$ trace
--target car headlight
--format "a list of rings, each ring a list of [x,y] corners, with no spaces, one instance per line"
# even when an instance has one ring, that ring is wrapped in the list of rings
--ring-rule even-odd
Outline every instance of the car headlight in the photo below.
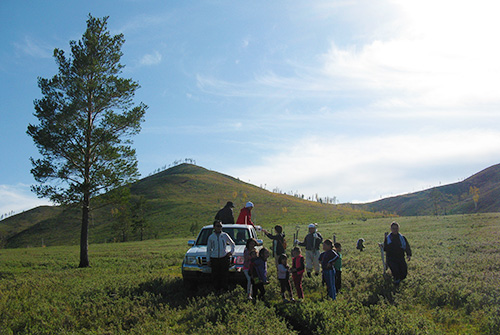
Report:
[[[244,257],[242,256],[238,256],[234,258],[234,264],[236,264],[240,265],[244,263]]]
[[[190,265],[195,265],[197,264],[197,260],[195,256],[186,256],[185,259],[185,264]]]

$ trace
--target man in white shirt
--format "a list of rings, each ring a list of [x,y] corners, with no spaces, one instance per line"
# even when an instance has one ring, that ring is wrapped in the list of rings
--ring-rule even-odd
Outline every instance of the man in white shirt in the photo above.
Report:
[[[227,289],[229,273],[230,258],[235,250],[235,243],[228,234],[222,231],[222,224],[220,220],[215,220],[213,225],[214,227],[214,232],[209,237],[207,243],[207,264],[211,267],[213,284],[216,290]],[[230,252],[226,251],[228,244],[230,247]]]

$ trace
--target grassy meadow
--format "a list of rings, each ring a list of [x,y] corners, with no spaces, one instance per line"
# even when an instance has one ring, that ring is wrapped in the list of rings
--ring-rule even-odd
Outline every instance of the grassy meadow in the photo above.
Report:
[[[214,295],[207,286],[201,286],[194,292],[183,287],[180,266],[187,247],[187,238],[173,238],[140,242],[96,244],[89,245],[91,268],[77,269],[79,246],[7,249],[0,249],[0,334],[304,334],[500,334],[500,214],[481,214],[433,217],[406,217],[397,219],[413,250],[413,257],[409,264],[409,277],[397,288],[393,286],[391,280],[383,277],[381,257],[377,243],[382,242],[385,231],[389,231],[390,219],[369,219],[365,221],[348,221],[319,225],[319,230],[326,239],[334,235],[343,246],[343,288],[336,301],[326,300],[326,288],[322,286],[320,277],[304,278],[305,300],[297,303],[282,303],[273,262],[269,262],[270,284],[267,288],[266,301],[253,304],[245,299],[244,289],[237,287],[227,293]],[[289,225],[285,229],[290,250],[295,226]],[[355,249],[357,238],[364,238],[366,249],[362,252]],[[307,229],[303,223],[298,238],[303,239]],[[262,237],[269,248],[271,240]]]

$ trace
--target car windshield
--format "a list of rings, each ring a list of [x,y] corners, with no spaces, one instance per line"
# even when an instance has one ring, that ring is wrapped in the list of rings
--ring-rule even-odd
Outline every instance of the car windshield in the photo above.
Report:
[[[223,231],[227,233],[235,243],[237,245],[245,245],[248,238],[250,238],[250,234],[249,229],[243,228],[229,228],[223,227]],[[207,245],[208,237],[212,234],[213,230],[212,228],[208,228],[202,230],[197,238],[196,245]]]

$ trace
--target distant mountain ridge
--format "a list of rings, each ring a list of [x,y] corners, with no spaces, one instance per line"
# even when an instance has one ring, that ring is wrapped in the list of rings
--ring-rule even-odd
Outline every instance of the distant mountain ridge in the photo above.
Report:
[[[497,164],[483,170],[460,182],[431,188],[423,191],[392,197],[382,199],[371,203],[363,204],[358,207],[370,211],[385,211],[402,216],[429,215],[462,214],[496,212],[500,211],[500,164]],[[471,187],[477,188],[479,197],[477,203],[477,208],[470,192]]]
[[[234,214],[236,220],[240,210],[248,200],[256,204],[251,216],[254,222],[270,230],[277,224],[294,225],[315,222],[337,222],[342,220],[363,219],[383,215],[373,213],[347,205],[322,204],[301,199],[288,195],[273,193],[262,188],[244,182],[232,177],[191,164],[181,164],[139,180],[130,186],[131,194],[146,199],[147,207],[145,219],[148,226],[145,232],[145,238],[164,238],[170,236],[194,236],[202,225],[211,224],[217,211],[225,205],[228,200],[235,203]],[[3,244],[8,247],[40,246],[42,242],[47,245],[66,245],[79,244],[81,213],[79,207],[53,207],[47,206],[34,209],[8,218],[0,222],[0,234],[3,230]],[[122,231],[117,231],[117,220],[111,213],[114,207],[105,203],[102,197],[96,197],[93,201],[89,233],[89,243],[99,243],[126,240],[130,241],[139,239],[139,234],[130,227],[123,226]]]

